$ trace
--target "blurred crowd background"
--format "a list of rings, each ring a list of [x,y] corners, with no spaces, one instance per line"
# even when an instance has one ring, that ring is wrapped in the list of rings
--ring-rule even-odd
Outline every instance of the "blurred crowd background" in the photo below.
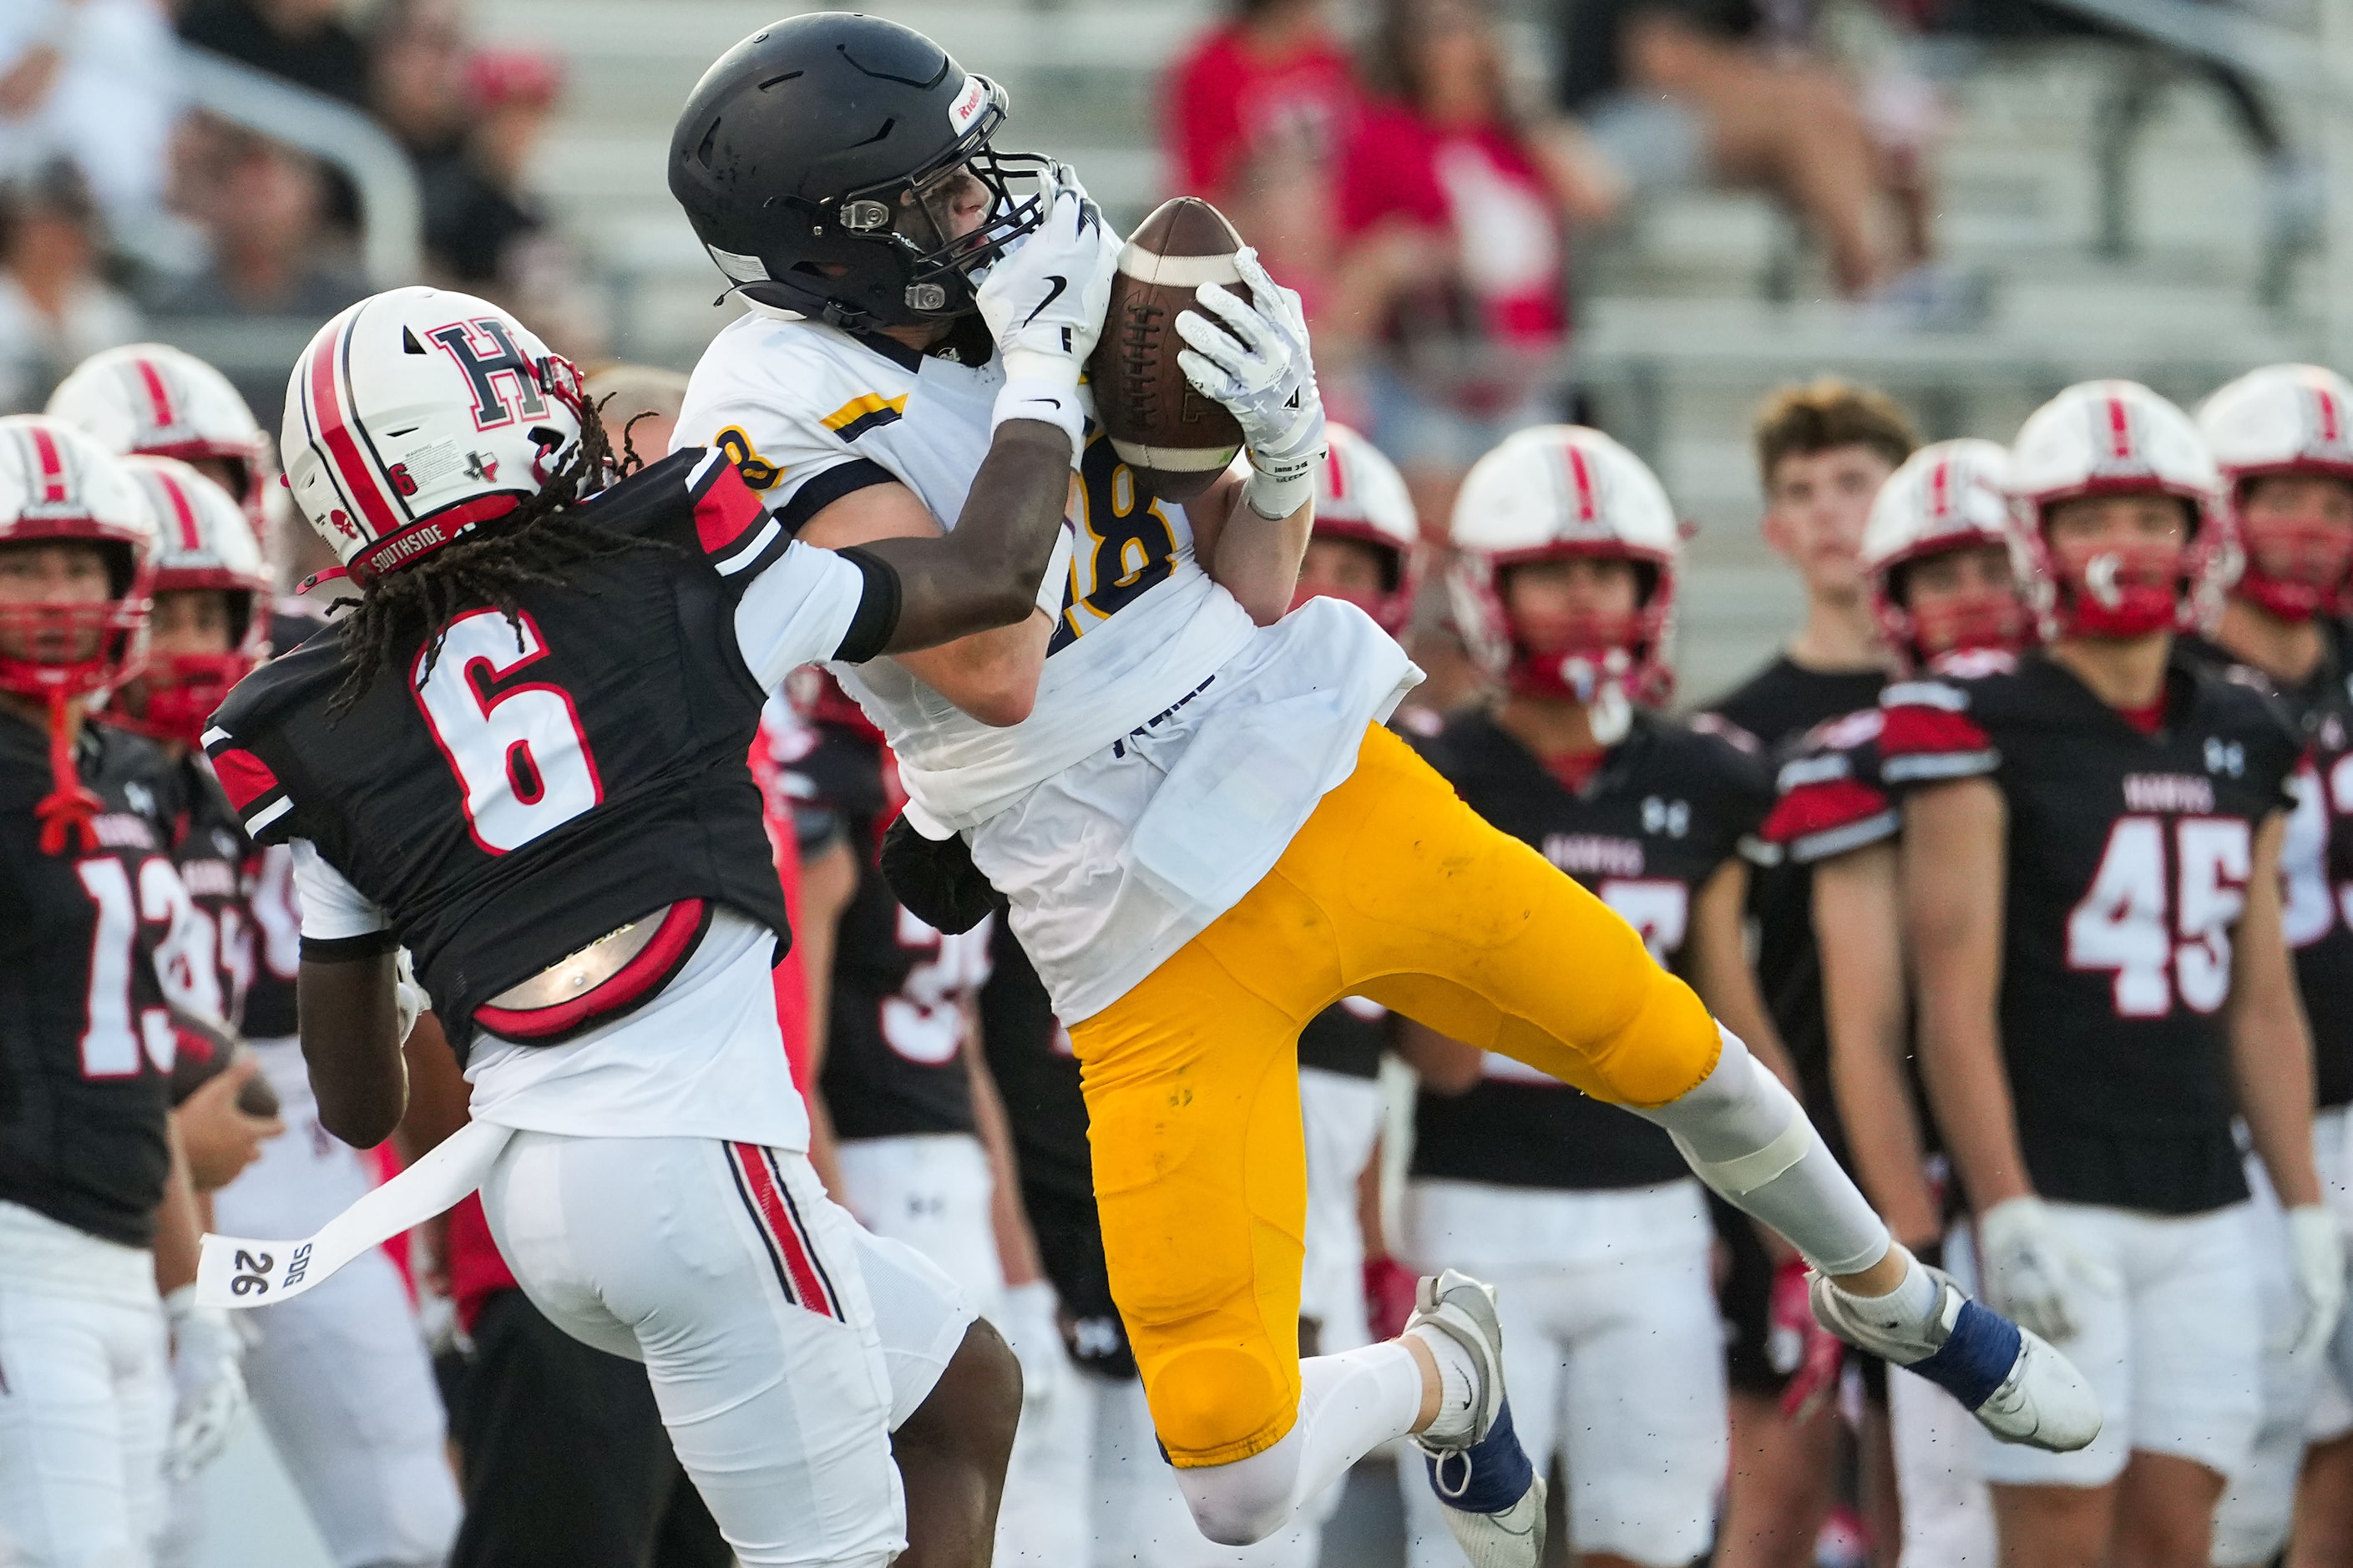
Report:
[[[2353,101],[2353,6],[2297,0],[968,0],[873,7],[924,30],[1013,92],[1011,144],[1066,157],[1123,226],[1179,190],[1216,199],[1308,301],[1334,405],[1404,467],[1433,531],[1467,463],[1510,427],[1570,414],[1609,428],[1651,462],[1695,524],[1683,691],[1703,699],[1747,665],[1793,614],[1792,590],[1757,543],[1745,416],[1772,384],[1827,369],[1889,386],[1931,436],[2008,434],[2029,407],[2083,374],[2130,374],[2186,398],[2262,360],[2344,361],[2353,342],[2353,242],[2332,247],[2331,146]],[[60,371],[107,343],[157,336],[224,365],[273,429],[286,367],[321,319],[372,287],[430,279],[497,298],[578,360],[685,368],[734,309],[663,188],[662,154],[676,106],[710,59],[775,11],[774,0],[11,0],[0,8],[0,411],[37,407]]]

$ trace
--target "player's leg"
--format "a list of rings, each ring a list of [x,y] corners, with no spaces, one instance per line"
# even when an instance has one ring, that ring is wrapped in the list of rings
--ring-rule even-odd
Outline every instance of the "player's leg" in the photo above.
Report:
[[[958,1132],[844,1140],[836,1144],[842,1189],[836,1196],[869,1233],[906,1245],[941,1268],[983,1316],[996,1316],[1004,1288],[1003,1273],[989,1221],[994,1183],[986,1151],[977,1138]]]
[[[2087,1440],[2098,1415],[2063,1355],[1955,1289],[1892,1243],[1884,1226],[1783,1085],[1715,1023],[1688,985],[1658,967],[1627,922],[1527,846],[1486,824],[1393,734],[1369,731],[1350,779],[1326,795],[1268,879],[1290,879],[1325,914],[1345,962],[1347,986],[1464,1042],[1500,1051],[1663,1126],[1703,1182],[1787,1237],[1818,1271],[1814,1310],[1844,1337],[1946,1383],[2012,1439],[2067,1447]]]
[[[1674,1188],[1634,1194],[1593,1194],[1596,1208],[1620,1208],[1620,1220],[1644,1220],[1652,1246],[1630,1238],[1627,1248],[1579,1268],[1577,1331],[1571,1338],[1563,1409],[1569,1415],[1563,1445],[1569,1486],[1567,1531],[1581,1568],[1677,1568],[1706,1552],[1717,1480],[1725,1474],[1727,1453],[1725,1397],[1722,1359],[1712,1352],[1718,1321],[1710,1284],[1711,1235],[1696,1194],[1683,1194],[1683,1213],[1674,1211]]]
[[[1428,1423],[1424,1368],[1431,1352],[1396,1341],[1301,1364],[1297,1343],[1306,1175],[1295,1064],[1295,1040],[1303,1021],[1337,994],[1335,958],[1311,949],[1315,910],[1286,890],[1275,875],[1118,1001],[1070,1030],[1084,1072],[1097,1198],[1108,1268],[1159,1436],[1202,1533],[1227,1545],[1265,1540],[1371,1449]],[[1287,949],[1293,961],[1268,968],[1269,949]]]
[[[0,1561],[47,1566],[145,1562],[164,1522],[161,1462],[170,1405],[161,1310],[153,1298],[152,1254],[99,1240],[16,1205],[0,1204]]]
[[[1310,1354],[1354,1349],[1370,1341],[1363,1288],[1364,1236],[1359,1215],[1359,1179],[1376,1146],[1385,1109],[1380,1081],[1304,1066],[1299,1071],[1308,1191],[1303,1267],[1303,1348]]]
[[[1901,1563],[1907,1568],[1971,1568],[1995,1561],[1996,1546],[1990,1499],[1978,1469],[1976,1423],[1947,1392],[1901,1369],[1890,1369],[1888,1407],[1902,1521]]]
[[[891,1392],[847,1216],[828,1202],[805,1157],[749,1146],[680,1138],[577,1139],[516,1133],[483,1185],[484,1208],[501,1252],[533,1301],[567,1331],[593,1343],[634,1342],[679,1458],[741,1562],[881,1568],[904,1548],[904,1507],[887,1438]]]
[[[2300,1312],[2284,1215],[2258,1160],[2246,1160],[2253,1199],[2245,1214],[2246,1236],[2260,1317],[2262,1416],[2247,1461],[2232,1472],[2214,1516],[2211,1560],[2216,1568],[2251,1568],[2271,1563],[2286,1545],[2294,1524],[2298,1486],[2314,1405],[2324,1378],[2290,1354]]]
[[[1781,1412],[1782,1397],[1803,1359],[1803,1339],[1775,1320],[1778,1267],[1757,1222],[1712,1194],[1709,1210],[1725,1261],[1717,1299],[1725,1320],[1729,1462],[1718,1536],[1717,1568],[1799,1568],[1812,1563],[1820,1527],[1833,1503],[1842,1423],[1834,1410],[1824,1406],[1801,1417]]]
[[[2135,1399],[2131,1457],[2119,1490],[2116,1560],[2164,1568],[2203,1568],[2212,1559],[2212,1526],[2227,1478],[2245,1471],[2262,1420],[2262,1314],[2249,1229],[2248,1204],[2187,1216],[2129,1215],[2135,1234],[2132,1295]]]

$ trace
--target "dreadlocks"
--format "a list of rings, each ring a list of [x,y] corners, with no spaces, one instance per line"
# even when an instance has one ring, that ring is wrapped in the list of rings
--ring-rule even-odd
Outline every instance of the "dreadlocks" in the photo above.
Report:
[[[332,719],[348,711],[412,637],[431,633],[417,683],[421,687],[436,666],[447,625],[462,610],[487,605],[501,611],[515,632],[519,652],[523,646],[517,595],[526,585],[565,586],[567,569],[583,562],[641,550],[666,548],[659,542],[609,533],[583,524],[575,511],[577,502],[596,492],[608,468],[625,478],[643,465],[632,445],[617,462],[597,405],[581,404],[581,439],[575,452],[539,492],[504,517],[478,527],[474,537],[448,544],[416,563],[375,578],[360,598],[338,598],[335,606],[352,606],[340,626],[351,668],[326,710]]]

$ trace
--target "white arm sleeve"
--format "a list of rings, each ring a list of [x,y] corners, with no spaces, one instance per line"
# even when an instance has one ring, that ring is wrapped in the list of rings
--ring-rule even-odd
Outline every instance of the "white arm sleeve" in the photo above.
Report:
[[[297,838],[290,840],[304,936],[325,941],[365,935],[385,930],[390,922],[383,910],[364,896],[319,854],[311,841]]]
[[[802,665],[832,658],[842,645],[867,592],[868,576],[856,563],[836,552],[795,542],[744,589],[734,612],[735,631],[744,661],[764,689],[775,691],[791,670]]]

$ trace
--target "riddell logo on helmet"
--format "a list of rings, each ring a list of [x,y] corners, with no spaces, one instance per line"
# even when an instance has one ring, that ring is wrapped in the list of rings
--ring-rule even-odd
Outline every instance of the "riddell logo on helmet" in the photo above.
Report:
[[[967,131],[978,117],[987,97],[985,85],[979,78],[968,78],[965,88],[950,107],[949,115],[952,130],[959,135]]]

